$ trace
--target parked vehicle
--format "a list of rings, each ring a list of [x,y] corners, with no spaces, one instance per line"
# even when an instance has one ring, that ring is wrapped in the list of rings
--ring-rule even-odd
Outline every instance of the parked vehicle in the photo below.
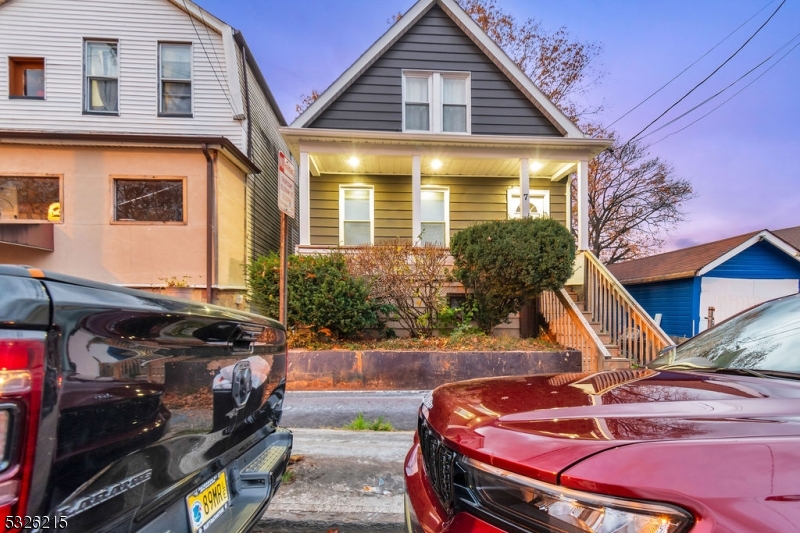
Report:
[[[607,372],[482,379],[446,385],[435,390],[420,409],[418,433],[406,459],[406,520],[412,532],[659,532],[783,532],[800,530],[800,357],[800,294],[768,302],[738,315],[665,353],[646,368]]]
[[[6,531],[58,529],[79,532],[239,532],[248,530],[257,521],[277,489],[291,453],[292,433],[279,427],[286,382],[286,332],[278,322],[253,314],[141,292],[17,266],[0,265],[0,496],[0,518]]]

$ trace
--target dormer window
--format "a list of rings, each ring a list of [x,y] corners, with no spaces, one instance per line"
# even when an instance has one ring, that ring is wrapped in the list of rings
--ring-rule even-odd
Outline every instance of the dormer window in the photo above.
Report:
[[[455,133],[470,133],[470,73],[460,72],[403,71],[403,131],[410,132]]]

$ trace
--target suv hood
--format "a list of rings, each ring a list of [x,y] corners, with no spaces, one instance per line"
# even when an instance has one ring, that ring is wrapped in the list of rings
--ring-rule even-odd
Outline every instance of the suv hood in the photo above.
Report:
[[[431,409],[423,405],[422,410],[430,425],[453,449],[479,460],[553,483],[564,469],[589,456],[611,448],[647,441],[666,440],[716,439],[800,435],[800,382],[785,380],[694,372],[640,369],[589,374],[583,373],[474,380],[442,386],[433,392]]]

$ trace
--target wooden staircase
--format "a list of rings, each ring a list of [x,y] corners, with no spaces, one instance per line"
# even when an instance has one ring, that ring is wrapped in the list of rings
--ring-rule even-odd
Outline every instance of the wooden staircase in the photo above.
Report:
[[[582,298],[578,290],[583,287],[567,286],[565,289],[572,300],[577,306],[597,336],[601,341],[608,354],[603,363],[603,370],[624,369],[632,367],[629,359],[620,356],[620,347],[612,341],[611,335],[603,329],[602,325],[599,321],[593,320],[592,312],[586,310],[585,302]]]

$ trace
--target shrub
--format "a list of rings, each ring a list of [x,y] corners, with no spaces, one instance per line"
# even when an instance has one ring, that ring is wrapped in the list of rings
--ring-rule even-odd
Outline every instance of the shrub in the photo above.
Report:
[[[358,246],[347,250],[347,261],[351,272],[369,281],[371,297],[391,306],[392,311],[391,318],[396,320],[407,330],[412,337],[429,336],[439,327],[440,314],[446,306],[442,290],[445,283],[451,279],[450,271],[446,266],[449,255],[447,248],[427,244],[423,246],[413,246],[410,242],[397,240],[375,245]]]
[[[469,301],[474,304],[474,318],[482,330],[488,333],[497,325],[506,320],[510,313],[518,312],[524,303],[540,294],[544,290],[556,290],[562,287],[571,274],[575,256],[575,245],[572,237],[565,227],[552,219],[542,218],[527,218],[488,222],[472,226],[454,235],[451,242],[451,252],[455,260],[454,275],[467,288]]]
[[[288,262],[288,303],[288,314],[287,321],[289,327],[307,326],[316,332],[326,328],[337,338],[353,337],[363,330],[382,326],[377,313],[381,308],[369,295],[369,288],[365,280],[351,275],[346,267],[344,256],[340,254],[290,256]],[[253,302],[264,314],[275,317],[279,316],[279,254],[273,253],[259,258],[250,265],[250,288]]]

